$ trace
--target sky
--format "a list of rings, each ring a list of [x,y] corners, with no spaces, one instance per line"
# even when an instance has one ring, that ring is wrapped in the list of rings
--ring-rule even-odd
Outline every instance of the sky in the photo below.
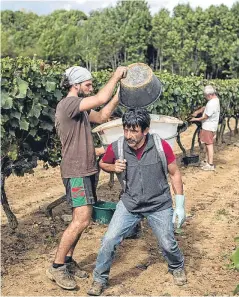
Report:
[[[57,9],[67,9],[65,10],[75,9],[80,10],[88,14],[90,11],[105,8],[111,6],[115,6],[118,0],[73,0],[69,1],[57,0],[25,1],[18,0],[13,1],[9,0],[1,0],[1,10],[9,9],[10,10],[19,10],[23,9],[26,11],[31,11],[36,13],[40,15],[48,14],[52,12]],[[151,13],[153,14],[157,12],[162,8],[166,8],[171,11],[178,4],[185,4],[189,3],[192,8],[199,6],[205,9],[211,5],[216,5],[225,4],[230,8],[233,4],[239,1],[239,0],[147,0]]]

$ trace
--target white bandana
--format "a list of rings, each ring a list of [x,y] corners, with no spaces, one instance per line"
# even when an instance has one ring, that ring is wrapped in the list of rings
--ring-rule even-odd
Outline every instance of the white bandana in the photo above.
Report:
[[[85,68],[78,66],[74,66],[69,68],[65,71],[65,74],[68,79],[70,85],[72,85],[86,81],[92,79],[92,76],[90,72]]]

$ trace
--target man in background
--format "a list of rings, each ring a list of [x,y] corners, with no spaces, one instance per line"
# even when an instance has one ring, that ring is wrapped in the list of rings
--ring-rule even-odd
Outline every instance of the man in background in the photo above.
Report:
[[[216,132],[218,127],[220,111],[220,104],[219,99],[216,94],[215,89],[210,85],[204,86],[204,95],[207,101],[206,106],[199,109],[192,114],[193,118],[192,117],[191,121],[202,121],[202,128],[199,136],[201,143],[205,143],[206,152],[206,156],[205,160],[201,164],[203,170],[210,171],[215,171],[215,166],[213,162],[214,152],[214,143],[216,136]],[[196,116],[201,113],[204,114],[200,117],[196,118]]]

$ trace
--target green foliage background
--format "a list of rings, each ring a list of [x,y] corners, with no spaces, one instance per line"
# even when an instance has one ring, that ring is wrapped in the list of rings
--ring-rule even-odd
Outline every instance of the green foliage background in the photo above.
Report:
[[[64,95],[59,86],[62,75],[67,66],[56,63],[50,65],[46,64],[41,60],[35,58],[31,59],[26,57],[12,58],[7,58],[1,59],[2,93],[1,141],[1,152],[2,166],[9,168],[7,175],[13,172],[19,175],[30,170],[29,164],[34,156],[47,162],[52,166],[59,164],[60,158],[60,145],[55,133],[54,124],[54,117],[56,105]],[[163,84],[163,93],[160,99],[147,109],[152,113],[174,116],[185,121],[196,108],[206,103],[203,97],[203,85],[210,83],[216,86],[221,102],[223,116],[239,114],[239,80],[218,80],[208,81],[200,77],[184,77],[170,74],[167,72],[156,72],[155,75],[160,79]],[[108,81],[112,72],[106,70],[93,73],[94,81],[95,93]],[[21,168],[20,163],[26,165]]]
[[[226,5],[212,6],[204,10],[199,7],[192,9],[189,4],[177,4],[171,13],[163,8],[153,15],[151,15],[147,1],[118,1],[117,6],[91,12],[90,16],[86,16],[82,11],[74,10],[58,10],[46,16],[39,16],[31,12],[5,10],[1,12],[1,40],[2,48],[1,53],[2,57],[33,56],[35,54],[40,58],[50,62],[59,61],[63,64],[74,63],[87,67],[91,72],[109,68],[114,69],[120,64],[125,65],[136,62],[143,62],[148,64],[155,70],[166,70],[171,73],[186,76],[193,74],[198,76],[202,74],[204,78],[238,78],[239,74],[239,2],[234,3],[230,10]]]

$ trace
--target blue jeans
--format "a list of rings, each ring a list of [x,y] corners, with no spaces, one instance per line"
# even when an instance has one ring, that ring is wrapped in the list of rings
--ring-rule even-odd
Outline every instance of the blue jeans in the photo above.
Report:
[[[161,246],[162,253],[168,264],[168,268],[171,273],[175,270],[180,269],[184,267],[184,258],[179,248],[174,236],[174,229],[172,221],[173,211],[172,207],[164,210],[154,212],[134,214],[127,211],[122,201],[119,201],[106,233],[102,240],[101,245],[96,262],[96,266],[93,272],[93,276],[94,280],[103,284],[107,284],[112,263],[116,248],[122,241],[131,229],[145,217],[146,217],[150,226],[158,241],[159,248]]]

